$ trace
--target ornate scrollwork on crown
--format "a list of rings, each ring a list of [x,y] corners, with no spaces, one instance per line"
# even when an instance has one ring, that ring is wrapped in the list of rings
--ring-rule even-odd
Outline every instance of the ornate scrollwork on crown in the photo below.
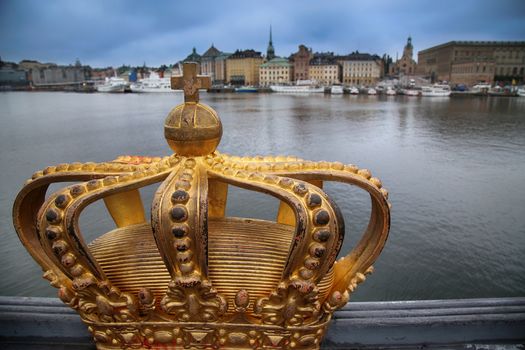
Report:
[[[169,283],[167,293],[161,302],[161,307],[166,313],[174,315],[178,321],[189,322],[215,322],[226,312],[227,306],[226,299],[216,292],[208,280],[201,280],[199,276],[192,276],[188,277],[178,277]]]

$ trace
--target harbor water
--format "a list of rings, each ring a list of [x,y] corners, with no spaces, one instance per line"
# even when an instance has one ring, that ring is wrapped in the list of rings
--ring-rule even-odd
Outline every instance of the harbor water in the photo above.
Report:
[[[392,222],[389,240],[375,266],[375,271],[353,296],[353,300],[401,300],[524,296],[525,287],[525,98],[417,98],[405,96],[332,96],[320,94],[301,96],[273,94],[201,94],[202,101],[216,109],[222,119],[224,134],[219,148],[221,152],[238,155],[293,155],[312,160],[339,161],[370,169],[389,191],[392,205]],[[164,156],[171,154],[163,135],[163,122],[170,109],[183,100],[182,95],[176,93],[142,94],[90,94],[30,92],[0,92],[0,161],[2,172],[0,183],[0,295],[55,296],[57,291],[41,278],[42,272],[20,243],[12,225],[11,209],[15,197],[26,179],[36,171],[54,164],[71,162],[106,161],[123,154]],[[356,242],[366,226],[370,208],[369,197],[359,190],[343,185],[328,184],[325,189],[335,200],[344,214],[347,231],[342,254],[346,254]],[[274,220],[278,207],[278,202],[271,197],[232,188],[226,214]],[[84,211],[79,221],[87,242],[114,227],[102,203],[95,203]],[[141,190],[145,203],[150,203],[155,186]],[[55,190],[64,184],[49,188]]]

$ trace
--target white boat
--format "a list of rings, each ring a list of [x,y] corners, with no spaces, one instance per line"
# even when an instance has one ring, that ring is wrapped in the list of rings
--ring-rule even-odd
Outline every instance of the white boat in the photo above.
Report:
[[[420,96],[421,91],[416,89],[403,89],[402,91],[404,95],[411,96]]]
[[[521,97],[525,97],[525,87],[521,86],[523,87],[519,87],[517,90],[517,95]]]
[[[397,94],[395,90],[391,87],[387,87],[385,93],[386,95],[393,96]]]
[[[97,91],[102,92],[109,92],[113,93],[120,92],[120,93],[125,92],[128,88],[129,90],[129,83],[125,80],[121,78],[116,77],[112,77],[110,78],[106,77],[105,79],[105,83],[101,85],[97,86]]]
[[[333,85],[330,90],[331,94],[343,94],[344,92],[343,87],[340,85]]]
[[[433,97],[446,97],[450,96],[451,92],[450,86],[449,85],[441,84],[433,84],[435,85],[427,86],[423,86],[421,90],[421,94],[422,96]]]
[[[132,92],[136,92],[141,93],[146,92],[150,93],[161,92],[172,92],[171,87],[171,82],[169,78],[162,78],[155,72],[151,72],[149,77],[142,79],[135,83],[130,86]]]
[[[367,94],[370,95],[376,95],[377,93],[377,92],[374,88],[370,88],[367,90]]]
[[[298,80],[295,85],[271,85],[270,88],[273,92],[286,93],[297,93],[301,94],[306,93],[324,93],[324,87],[316,85],[314,81],[308,80]]]
[[[359,89],[356,87],[351,87],[349,91],[349,93],[355,95],[359,94]]]

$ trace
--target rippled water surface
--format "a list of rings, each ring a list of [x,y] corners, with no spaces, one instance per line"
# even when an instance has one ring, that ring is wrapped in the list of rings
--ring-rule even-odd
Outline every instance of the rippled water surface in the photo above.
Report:
[[[377,271],[354,293],[354,300],[385,300],[520,296],[525,294],[525,98],[456,98],[446,99],[362,96],[293,96],[270,94],[203,94],[202,99],[217,110],[223,122],[224,136],[219,148],[223,152],[240,155],[289,154],[312,160],[339,161],[370,169],[389,191],[392,204],[392,223],[389,241],[375,266]],[[168,155],[169,149],[163,138],[163,120],[171,108],[182,101],[182,96],[175,94],[124,94],[22,93],[0,93],[0,161],[2,172],[0,183],[0,295],[53,296],[57,292],[41,277],[41,270],[21,245],[12,226],[11,209],[14,198],[25,180],[35,171],[49,165],[66,162],[106,161],[123,154]],[[325,190],[333,196],[344,213],[347,229],[343,254],[355,243],[366,224],[370,207],[367,195],[343,185],[328,185]],[[274,219],[278,203],[265,196],[233,189],[228,206],[228,215]],[[81,216],[81,226],[88,241],[112,228],[112,222],[101,204],[94,204]],[[144,199],[150,198],[154,187],[143,190]]]

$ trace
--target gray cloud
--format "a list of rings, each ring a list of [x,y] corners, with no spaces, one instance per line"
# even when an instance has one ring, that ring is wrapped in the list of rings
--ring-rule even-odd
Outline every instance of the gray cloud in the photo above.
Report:
[[[269,25],[274,27],[274,43],[278,55],[290,55],[302,42],[317,51],[333,51],[344,54],[354,50],[395,56],[396,52],[401,52],[407,36],[412,35],[416,51],[451,40],[525,40],[525,2],[517,0],[489,1],[454,1],[450,0],[432,1],[310,1],[204,1],[194,2],[156,1],[152,2],[115,0],[78,1],[56,0],[45,1],[29,0],[0,0],[0,55],[3,59],[17,61],[25,58],[69,64],[78,58],[84,63],[96,66],[128,64],[139,65],[145,62],[150,65],[170,64],[184,58],[194,46],[201,54],[212,43],[221,50],[230,52],[240,48],[253,48],[263,52],[267,44]]]

